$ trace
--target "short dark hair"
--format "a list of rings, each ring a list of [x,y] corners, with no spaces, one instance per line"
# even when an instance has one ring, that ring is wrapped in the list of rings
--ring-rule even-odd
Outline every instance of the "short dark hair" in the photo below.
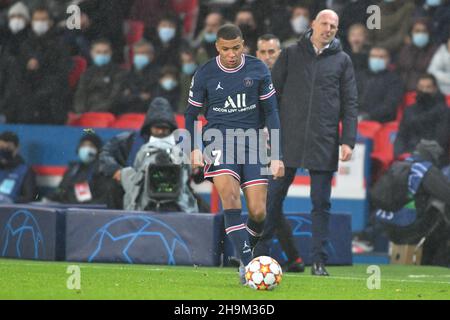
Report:
[[[0,141],[9,142],[13,143],[17,148],[19,145],[19,139],[16,133],[10,131],[6,131],[0,134]]]
[[[93,47],[99,44],[104,44],[108,45],[112,50],[112,45],[111,41],[105,38],[97,38],[99,39],[95,39],[91,44],[91,48],[95,48]]]
[[[276,36],[272,34],[268,33],[269,34],[265,34],[259,37],[257,41],[265,41],[276,40],[280,41],[280,39]]]
[[[425,74],[420,75],[418,79],[418,82],[423,79],[427,79],[432,81],[434,86],[437,87],[438,87],[437,79],[436,78],[433,74],[427,73],[423,73]]]
[[[241,31],[240,28],[233,24],[226,24],[222,26],[218,29],[217,35],[217,39],[221,38],[225,40],[233,40],[239,37],[243,40],[243,36]]]

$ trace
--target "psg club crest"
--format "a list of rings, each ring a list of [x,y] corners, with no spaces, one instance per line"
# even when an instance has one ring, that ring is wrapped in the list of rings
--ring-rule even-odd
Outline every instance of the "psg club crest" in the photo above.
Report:
[[[248,77],[246,77],[245,79],[244,77],[243,83],[244,81],[244,86],[247,87],[251,87],[253,84],[253,79],[252,79]]]

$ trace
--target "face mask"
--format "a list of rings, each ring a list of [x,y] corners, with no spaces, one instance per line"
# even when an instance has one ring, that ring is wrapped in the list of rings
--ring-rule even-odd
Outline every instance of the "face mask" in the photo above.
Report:
[[[148,55],[142,54],[136,54],[133,59],[133,61],[134,65],[137,70],[141,70],[147,66],[150,62],[150,59]]]
[[[193,63],[187,63],[182,65],[182,71],[184,74],[191,75],[194,73],[197,68],[197,64]]]
[[[309,19],[303,16],[298,16],[292,20],[291,21],[291,26],[295,33],[299,34],[304,33],[307,29],[309,25]]]
[[[388,3],[392,3],[396,1],[394,0],[384,0],[384,2]]]
[[[422,48],[426,46],[428,44],[429,40],[429,34],[427,33],[422,32],[418,33],[413,33],[412,37],[412,41],[414,45],[420,48]]]
[[[10,163],[12,161],[13,157],[13,151],[9,149],[0,149],[0,162],[5,163]]]
[[[386,69],[386,63],[384,59],[380,58],[369,58],[369,67],[372,72],[377,73]]]
[[[93,56],[93,61],[95,65],[100,67],[105,65],[109,64],[111,60],[111,56],[107,54],[97,54]]]
[[[166,43],[173,39],[175,35],[176,31],[174,28],[167,27],[163,27],[159,29],[158,34],[159,32],[159,37],[163,43]]]
[[[441,0],[427,0],[426,3],[427,6],[434,7],[439,6],[441,4]]]
[[[11,18],[9,21],[9,28],[13,34],[15,34],[21,31],[26,27],[26,23],[24,19],[20,18]]]
[[[48,31],[50,28],[50,26],[48,21],[33,21],[32,24],[32,28],[35,34],[39,36],[41,36],[48,32]]]
[[[418,90],[416,99],[418,104],[426,106],[430,106],[434,104],[435,100],[435,98],[434,94],[419,91]]]
[[[204,40],[208,43],[212,43],[216,41],[217,37],[216,33],[209,33],[207,31],[204,35]]]
[[[164,90],[169,91],[173,90],[177,85],[177,84],[176,80],[169,78],[171,79],[164,79],[161,83],[161,85]]]
[[[83,146],[85,147],[80,147],[78,151],[78,155],[81,161],[82,162],[86,164],[90,163],[95,160],[97,154],[97,150],[95,148],[88,146]]]

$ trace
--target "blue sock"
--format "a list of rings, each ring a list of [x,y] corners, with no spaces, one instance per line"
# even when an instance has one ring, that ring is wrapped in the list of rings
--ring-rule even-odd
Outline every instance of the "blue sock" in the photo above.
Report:
[[[234,247],[237,254],[237,258],[241,260],[244,265],[247,265],[252,259],[252,254],[251,250],[250,243],[246,229],[246,225],[242,222],[241,213],[241,209],[228,209],[224,211],[225,229],[226,233],[229,237],[232,242]]]
[[[251,247],[254,248],[261,236],[263,231],[265,219],[261,222],[257,222],[253,220],[249,217],[247,220],[246,230],[247,230],[250,242]]]

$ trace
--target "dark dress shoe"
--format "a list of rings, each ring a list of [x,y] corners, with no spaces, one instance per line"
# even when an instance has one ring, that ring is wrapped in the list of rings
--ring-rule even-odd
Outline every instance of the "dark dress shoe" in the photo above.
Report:
[[[324,264],[322,263],[313,263],[311,269],[311,274],[317,276],[329,276],[329,274],[326,269]]]

